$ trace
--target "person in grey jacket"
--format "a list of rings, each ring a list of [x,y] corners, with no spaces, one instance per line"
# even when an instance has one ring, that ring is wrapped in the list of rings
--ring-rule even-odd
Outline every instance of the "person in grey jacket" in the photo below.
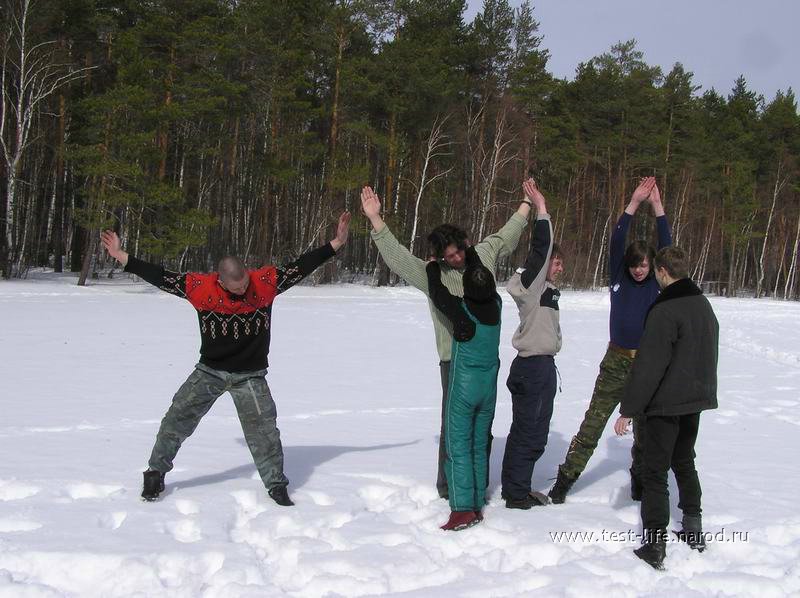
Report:
[[[619,436],[625,433],[633,416],[644,416],[645,436],[643,460],[641,513],[643,529],[643,546],[635,550],[636,555],[656,569],[662,569],[666,551],[666,529],[670,518],[667,471],[673,469],[679,492],[679,508],[683,511],[682,531],[676,533],[693,548],[701,551],[705,548],[701,522],[701,488],[695,465],[695,447],[701,411],[717,408],[717,373],[719,326],[711,305],[700,289],[688,278],[688,260],[684,251],[672,245],[659,251],[654,260],[655,274],[662,291],[648,313],[638,354],[625,387],[615,431]]]
[[[531,198],[537,211],[530,252],[524,264],[509,280],[507,287],[519,310],[520,323],[512,338],[512,346],[519,351],[511,366],[507,386],[512,396],[512,423],[507,439],[502,467],[502,494],[507,508],[528,509],[551,502],[544,494],[532,492],[531,483],[535,463],[543,453],[547,442],[557,383],[557,375],[554,356],[561,348],[561,334],[559,318],[559,304],[560,292],[554,283],[563,270],[562,257],[558,248],[553,241],[553,232],[544,197],[531,179],[524,183],[526,195]]]

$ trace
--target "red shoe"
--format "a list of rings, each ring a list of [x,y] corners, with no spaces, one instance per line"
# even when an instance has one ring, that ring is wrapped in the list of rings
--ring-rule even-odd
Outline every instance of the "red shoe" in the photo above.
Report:
[[[480,522],[480,520],[473,511],[461,511],[463,512],[452,511],[448,520],[440,529],[448,531],[460,531],[473,526]]]
[[[478,510],[477,509],[474,513],[478,522],[483,521],[484,517],[483,516],[482,511]]]

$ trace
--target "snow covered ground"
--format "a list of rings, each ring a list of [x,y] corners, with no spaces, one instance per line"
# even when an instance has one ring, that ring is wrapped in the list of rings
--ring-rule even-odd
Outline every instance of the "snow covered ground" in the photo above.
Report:
[[[490,501],[483,524],[457,534],[438,530],[450,510],[434,489],[440,394],[438,366],[426,301],[414,289],[352,286],[296,287],[275,302],[269,383],[276,399],[294,508],[279,508],[267,496],[257,477],[229,396],[222,397],[181,450],[162,501],[147,504],[139,500],[141,478],[158,424],[174,392],[195,365],[199,343],[196,318],[188,303],[129,280],[102,280],[78,289],[72,277],[51,275],[0,284],[2,391],[0,429],[0,596],[222,596],[475,596],[793,596],[800,594],[800,485],[796,471],[800,431],[800,304],[764,300],[712,299],[721,324],[720,409],[703,415],[698,446],[706,529],[716,537],[702,556],[677,543],[668,546],[667,572],[655,572],[632,555],[639,526],[638,504],[629,500],[628,462],[631,437],[616,438],[609,428],[566,504],[524,511],[505,510],[499,496],[500,465],[510,420],[510,399],[503,382],[514,353],[509,340],[518,319],[511,299],[505,294],[501,381],[494,431]],[[563,353],[556,359],[563,379],[547,449],[534,474],[534,487],[546,491],[584,412],[607,340],[608,301],[605,293],[564,291],[562,298]],[[673,528],[681,519],[673,486]]]

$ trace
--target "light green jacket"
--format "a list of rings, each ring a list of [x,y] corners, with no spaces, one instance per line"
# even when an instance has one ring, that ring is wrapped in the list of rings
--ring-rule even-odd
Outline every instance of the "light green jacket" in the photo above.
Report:
[[[379,232],[372,231],[371,235],[380,253],[390,270],[429,297],[429,307],[434,327],[437,350],[441,361],[451,361],[452,329],[450,322],[434,305],[430,300],[425,267],[426,262],[412,254],[405,246],[401,245],[386,225]],[[515,212],[504,226],[495,233],[488,236],[474,247],[483,265],[495,274],[497,259],[508,255],[516,249],[523,231],[527,223],[527,219]],[[452,269],[443,262],[441,268],[441,279],[445,287],[454,295],[463,297],[463,270]]]

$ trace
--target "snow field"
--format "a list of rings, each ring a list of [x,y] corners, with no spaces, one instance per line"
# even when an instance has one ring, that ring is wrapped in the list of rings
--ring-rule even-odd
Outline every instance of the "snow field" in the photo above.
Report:
[[[427,302],[415,289],[350,286],[298,287],[279,297],[274,307],[269,383],[277,404],[293,508],[279,508],[267,496],[256,473],[229,396],[222,396],[181,450],[161,501],[140,502],[141,476],[161,418],[171,398],[196,361],[199,338],[194,310],[181,300],[122,278],[79,289],[70,277],[45,276],[0,284],[3,379],[0,460],[0,596],[226,596],[575,596],[790,596],[800,594],[800,518],[797,514],[798,481],[794,471],[800,428],[800,305],[769,300],[711,299],[721,324],[720,409],[703,414],[697,451],[703,492],[705,530],[720,537],[701,556],[679,542],[668,545],[667,571],[659,574],[637,560],[631,552],[640,527],[638,505],[629,499],[629,437],[616,438],[609,425],[595,454],[564,505],[517,511],[504,509],[499,487],[500,466],[511,415],[510,397],[503,384],[514,353],[509,340],[518,320],[512,300],[504,294],[502,360],[491,464],[490,501],[483,524],[457,534],[439,531],[450,510],[434,489],[441,389]],[[603,292],[562,292],[563,350],[556,360],[562,377],[547,450],[535,468],[534,487],[545,492],[585,411],[608,336],[608,298]],[[675,484],[671,485],[673,528],[680,527]]]

